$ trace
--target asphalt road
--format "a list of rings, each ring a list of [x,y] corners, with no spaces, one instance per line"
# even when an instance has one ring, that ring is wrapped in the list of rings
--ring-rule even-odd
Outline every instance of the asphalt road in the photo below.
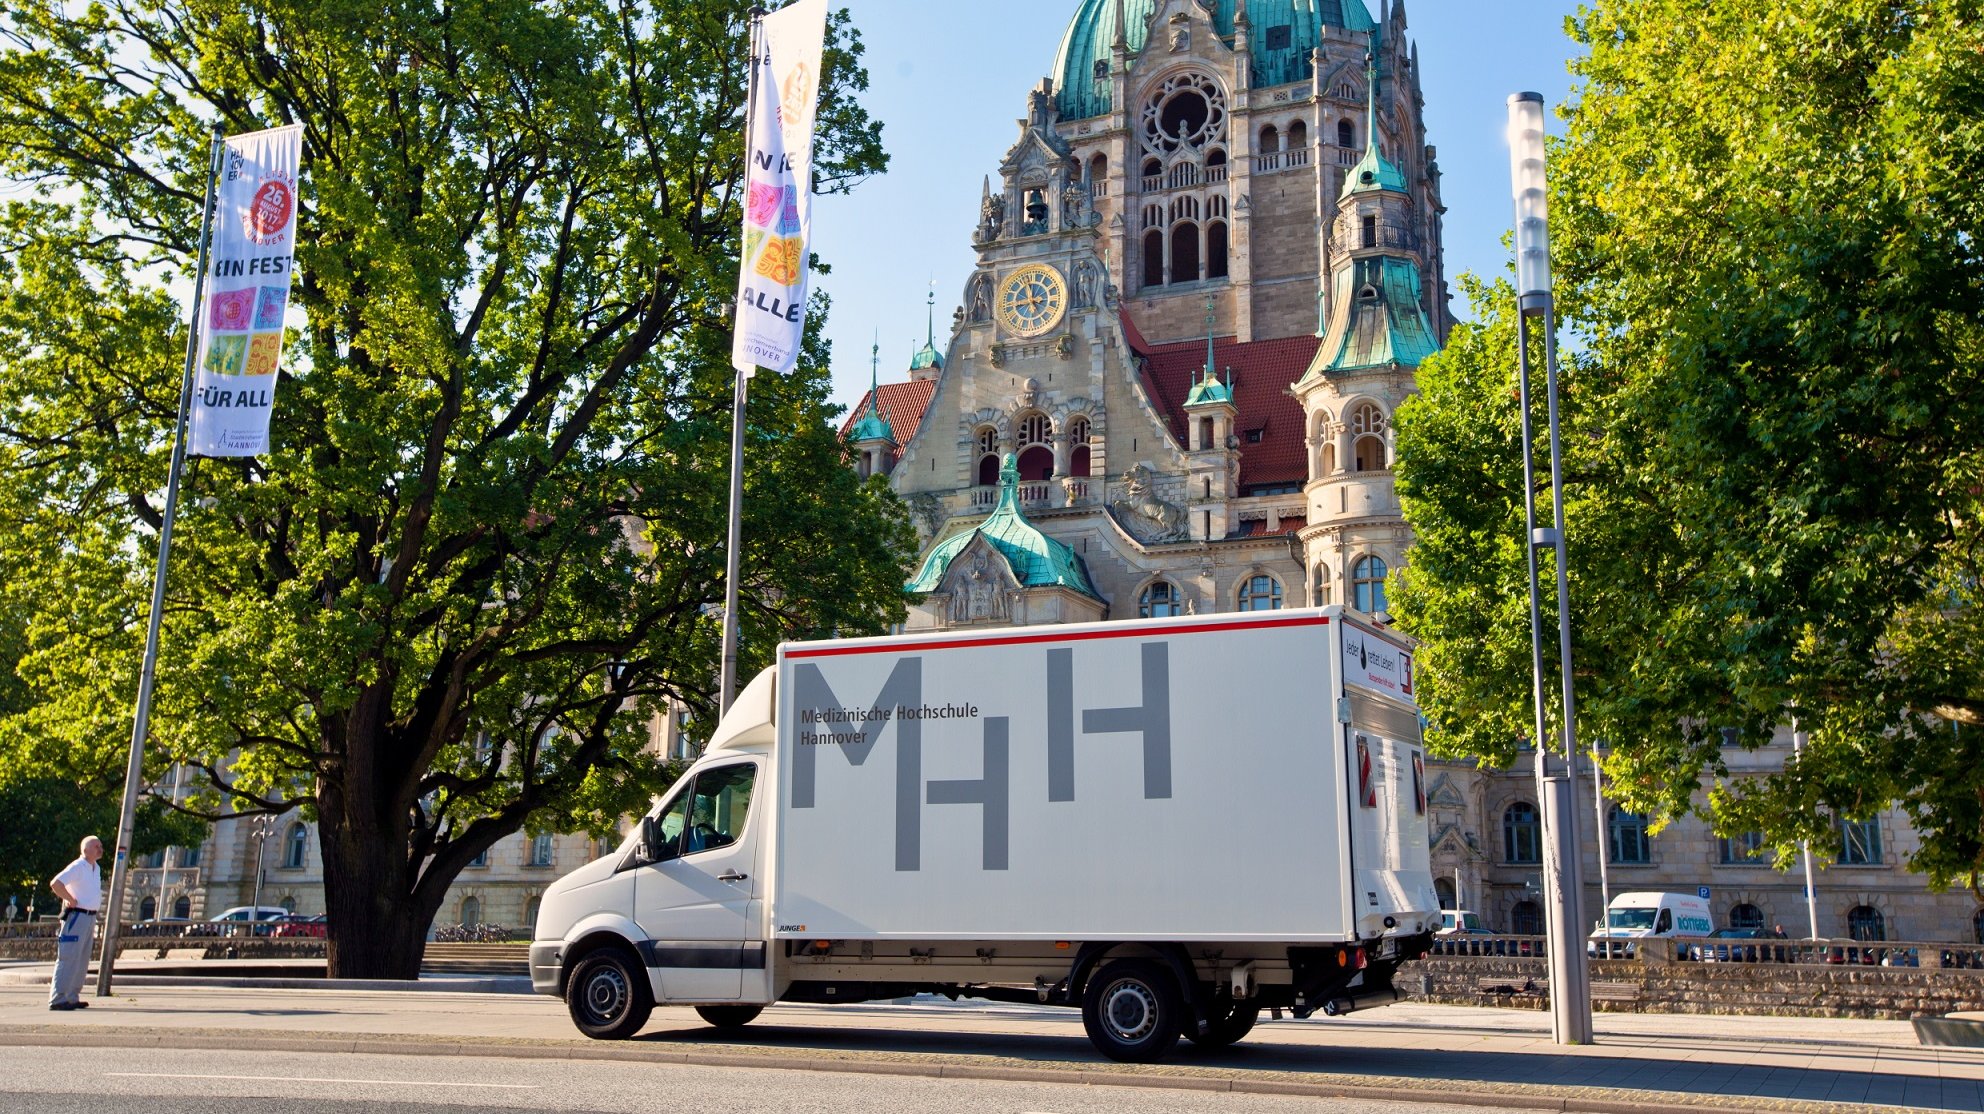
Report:
[[[438,1114],[470,1108],[485,1111],[551,1111],[581,1114],[880,1114],[1125,1114],[1462,1114],[1487,1108],[1132,1088],[635,1063],[314,1053],[220,1053],[202,1050],[17,1047],[0,1050],[0,1113],[19,1114]]]

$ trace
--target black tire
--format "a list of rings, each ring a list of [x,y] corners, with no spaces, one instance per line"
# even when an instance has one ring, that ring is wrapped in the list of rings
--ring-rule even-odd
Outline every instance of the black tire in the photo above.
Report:
[[[580,1031],[593,1039],[618,1040],[632,1038],[647,1022],[655,1005],[646,971],[629,952],[617,947],[607,947],[589,953],[580,960],[567,983],[565,997],[572,1020]]]
[[[1109,962],[1088,982],[1083,995],[1083,1020],[1088,1035],[1097,1049],[1112,1060],[1147,1064],[1163,1059],[1179,1039],[1184,1013],[1174,978],[1162,965],[1145,960],[1126,959]]]
[[[1228,1007],[1216,1007],[1217,1015],[1211,1019],[1203,1035],[1197,1034],[1195,1025],[1187,1034],[1196,1044],[1205,1048],[1222,1048],[1230,1046],[1245,1038],[1255,1025],[1260,1013],[1260,1005],[1252,1003],[1235,1003]]]
[[[756,1005],[704,1005],[695,1007],[697,1013],[709,1024],[720,1029],[736,1029],[747,1025],[761,1014],[763,1007]]]

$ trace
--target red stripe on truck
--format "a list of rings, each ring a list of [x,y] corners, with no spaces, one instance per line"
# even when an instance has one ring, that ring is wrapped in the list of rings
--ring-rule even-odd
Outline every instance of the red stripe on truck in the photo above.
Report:
[[[792,659],[830,657],[872,653],[901,653],[971,646],[1021,645],[1048,642],[1065,642],[1132,637],[1147,638],[1156,636],[1284,627],[1325,626],[1331,621],[1326,615],[1272,620],[1255,620],[1179,625],[1138,625],[1134,629],[1021,635],[993,638],[976,638],[910,642],[897,641],[857,647],[825,647],[785,651],[783,657]]]

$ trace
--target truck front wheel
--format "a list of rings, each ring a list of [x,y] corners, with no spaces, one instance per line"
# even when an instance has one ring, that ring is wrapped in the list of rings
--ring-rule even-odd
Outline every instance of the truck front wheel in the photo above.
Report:
[[[571,1017],[579,1030],[593,1039],[615,1040],[632,1038],[647,1022],[654,1006],[652,993],[645,970],[636,963],[632,955],[619,947],[605,947],[585,955],[576,966],[566,988],[566,1000]]]
[[[1143,960],[1120,960],[1109,963],[1088,983],[1083,996],[1083,1024],[1094,1046],[1106,1056],[1117,1061],[1144,1063],[1159,1061],[1173,1048],[1180,1034],[1183,1013],[1176,984],[1170,974],[1157,964]]]

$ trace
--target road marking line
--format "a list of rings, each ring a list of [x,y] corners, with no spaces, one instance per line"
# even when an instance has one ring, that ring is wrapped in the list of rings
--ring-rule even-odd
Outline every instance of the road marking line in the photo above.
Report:
[[[107,1072],[105,1077],[273,1082],[299,1082],[314,1083],[477,1088],[502,1089],[538,1089],[537,1085],[502,1084],[498,1083],[411,1081],[376,1079],[315,1078],[293,1077],[264,1077],[241,1075]]]

